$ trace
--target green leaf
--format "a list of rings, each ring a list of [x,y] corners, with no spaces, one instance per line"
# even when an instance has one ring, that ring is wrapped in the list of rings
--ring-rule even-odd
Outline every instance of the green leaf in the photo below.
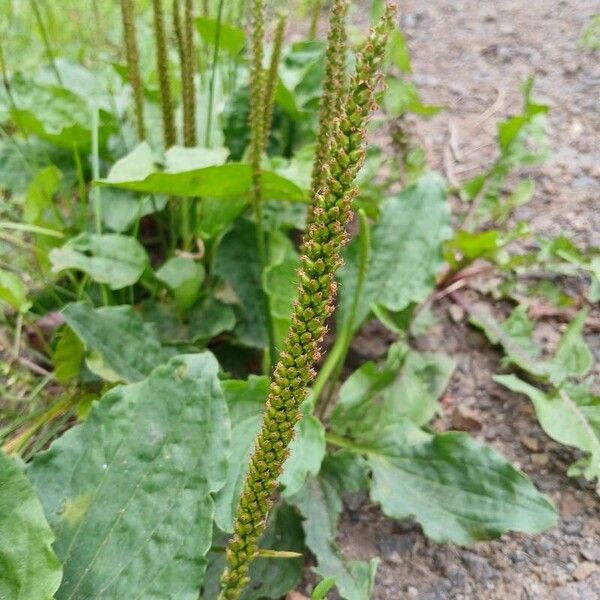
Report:
[[[405,37],[402,31],[398,29],[394,29],[390,34],[386,51],[386,60],[395,65],[402,73],[411,73],[412,71],[410,56],[406,43]]]
[[[215,495],[215,504],[216,508],[215,521],[218,527],[223,531],[231,533],[233,529],[233,523],[241,491],[248,466],[248,460],[260,428],[268,386],[268,378],[262,377],[250,376],[247,381],[237,380],[224,381],[222,385],[229,410],[232,426],[232,439],[236,441],[232,446],[226,482],[222,489]]]
[[[52,548],[54,536],[47,522],[40,502],[30,483],[15,463],[0,450],[0,570],[0,598],[8,600],[51,600],[61,581],[62,568]]]
[[[536,490],[529,479],[493,450],[475,443],[467,434],[454,432],[436,434],[426,441],[411,444],[398,440],[394,446],[386,443],[382,448],[374,447],[368,454],[368,461],[372,471],[371,499],[381,504],[383,512],[389,517],[403,519],[412,516],[422,525],[425,535],[437,541],[464,544],[495,538],[507,531],[517,531],[533,534],[546,530],[556,522],[557,515],[550,501]]]
[[[494,380],[512,391],[527,395],[533,402],[537,417],[543,429],[551,438],[560,443],[576,447],[589,455],[582,470],[582,474],[589,480],[598,479],[597,490],[600,494],[600,397],[594,395],[582,387],[572,386],[566,386],[546,392],[525,382],[513,375],[495,375]]]
[[[426,105],[421,102],[417,89],[412,83],[392,77],[388,77],[386,90],[384,94],[383,104],[386,112],[391,118],[395,118],[407,113],[414,113],[424,117],[428,117],[433,116],[443,110],[443,106],[433,105]]]
[[[240,596],[240,600],[249,600],[280,599],[289,591],[295,587],[301,578],[303,562],[303,558],[288,558],[276,557],[268,558],[259,555],[253,562],[249,570],[250,583]],[[289,506],[285,504],[279,504],[271,512],[266,533],[261,540],[261,549],[288,552],[293,552],[301,554],[304,552],[303,533],[298,514]],[[214,600],[218,595],[220,584],[220,576],[225,565],[224,552],[211,552],[209,556],[210,564],[206,577],[202,596],[203,600]]]
[[[270,300],[270,307],[275,333],[275,345],[280,348],[290,327],[292,308],[297,296],[297,274],[300,263],[300,259],[290,239],[282,233],[275,231],[270,234],[269,242],[270,259],[271,263],[265,270],[263,277],[263,287]]]
[[[539,359],[540,350],[533,341],[534,323],[528,318],[526,306],[520,305],[514,309],[510,316],[499,324],[488,311],[471,312],[471,322],[483,330],[491,343],[501,345],[506,353],[505,363],[514,364],[525,371],[541,379],[546,379],[558,386],[568,377],[584,377],[593,367],[593,355],[581,336],[587,315],[587,310],[580,311],[571,323],[564,334],[554,357],[547,361]]]
[[[152,152],[148,144],[144,142],[114,165],[107,177],[96,182],[100,186],[121,188],[144,193],[164,194],[170,196],[192,197],[205,196],[220,198],[246,195],[251,188],[252,178],[251,167],[247,164],[231,163],[180,170],[185,166],[181,160],[182,149],[178,150],[175,156],[171,148],[171,155],[167,154],[167,168],[163,171],[156,170]],[[263,196],[266,198],[302,202],[307,201],[304,192],[293,183],[274,173],[264,170],[262,176]],[[197,154],[207,153],[209,162],[215,161],[215,150],[205,149],[190,149]],[[216,149],[217,155],[221,157],[222,150]],[[197,164],[197,155],[192,163]]]
[[[11,80],[11,94],[17,107],[10,110],[12,122],[26,134],[33,134],[54,145],[72,152],[74,145],[78,146],[80,151],[85,152],[90,151],[92,142],[91,117],[92,112],[85,99],[64,88],[52,85],[39,84],[25,78],[17,73]],[[119,130],[115,116],[103,110],[99,110],[98,140],[101,153],[106,153],[107,139]]]
[[[122,233],[130,229],[142,217],[162,211],[165,207],[167,202],[166,196],[160,196],[156,197],[147,195],[141,197],[135,193],[123,190],[109,188],[104,190],[101,196],[102,214],[102,220],[106,227],[115,232]]]
[[[61,230],[61,224],[56,217],[51,211],[54,201],[53,197],[56,192],[62,176],[61,171],[54,166],[49,166],[36,173],[33,179],[28,186],[23,207],[23,219],[26,223],[48,227],[55,227]]]
[[[245,210],[248,204],[247,199],[241,197],[235,198],[212,198],[209,197],[201,199],[201,219],[198,225],[198,234],[205,239],[215,238],[222,232],[228,228]]]
[[[540,350],[533,340],[533,333],[536,325],[527,317],[527,308],[523,305],[519,305],[512,312],[508,318],[501,322],[497,321],[487,309],[470,310],[470,322],[483,330],[489,341],[493,344],[500,344],[506,353],[505,364],[514,364],[526,371],[542,378],[545,374],[545,366],[539,359]]]
[[[28,298],[28,293],[27,288],[21,278],[12,272],[0,269],[0,300],[6,303],[20,313],[26,313],[32,305]]]
[[[60,383],[65,384],[74,379],[79,375],[84,358],[85,352],[85,347],[75,332],[67,325],[62,328],[58,334],[58,340],[52,358],[55,379]]]
[[[379,221],[371,230],[371,248],[367,273],[356,316],[356,329],[363,322],[375,302],[392,311],[400,311],[413,302],[420,303],[434,289],[436,274],[443,264],[442,243],[451,236],[450,211],[443,182],[439,176],[430,174],[421,178],[397,197],[387,199],[381,205],[381,215]],[[344,323],[349,313],[356,283],[358,264],[358,244],[353,240],[346,253],[346,265],[339,272],[341,298],[338,313],[338,323]]]
[[[168,287],[173,293],[177,304],[180,310],[184,311],[190,308],[194,303],[198,297],[205,275],[205,270],[202,264],[190,258],[182,257],[172,257],[155,272],[155,276]]]
[[[588,309],[581,309],[571,322],[562,337],[556,353],[552,361],[550,377],[554,384],[558,386],[566,377],[576,377],[580,378],[585,376],[590,372],[593,367],[594,361],[593,354],[585,342],[582,333],[588,313]]]
[[[238,28],[222,22],[219,24],[216,19],[205,18],[201,17],[196,19],[196,26],[200,35],[206,43],[215,45],[217,41],[217,28],[220,27],[219,38],[219,48],[224,50],[234,55],[239,54],[244,48],[246,42],[244,31]]]
[[[172,354],[161,346],[155,329],[150,323],[144,323],[138,313],[130,305],[96,308],[82,302],[69,304],[62,310],[65,320],[83,343],[88,351],[88,366],[96,374],[110,381],[118,381],[135,382],[147,377],[154,368],[168,360]]]
[[[594,16],[583,32],[581,39],[581,43],[583,46],[592,50],[600,50],[600,13],[599,15]]]
[[[69,241],[61,247],[53,249],[49,254],[53,272],[57,273],[67,269],[74,269],[82,271],[89,275],[92,280],[99,283],[107,284],[111,289],[116,290],[135,284],[141,277],[148,264],[148,257],[143,247],[135,238],[117,234],[100,234],[82,233]]]
[[[309,475],[316,476],[320,471],[326,448],[324,427],[320,420],[311,414],[312,404],[310,400],[306,400],[301,407],[302,417],[295,428],[295,435],[289,447],[289,456],[284,465],[284,469],[279,481],[284,488],[282,493],[283,497],[288,498],[294,495],[301,489]]]
[[[214,273],[220,277],[229,284],[239,299],[240,307],[243,312],[242,318],[235,331],[240,343],[251,347],[264,348],[267,342],[267,332],[263,296],[261,291],[262,283],[254,227],[253,223],[245,219],[239,219],[221,241],[217,250],[214,265]]]
[[[328,592],[335,586],[336,582],[335,576],[330,578],[324,579],[313,589],[310,600],[322,600],[326,598]]]
[[[316,556],[319,565],[313,570],[323,578],[335,577],[336,585],[342,597],[347,600],[369,600],[373,591],[375,574],[378,562],[377,557],[368,562],[358,561],[345,561],[335,543],[337,525],[342,508],[341,493],[349,491],[359,491],[365,482],[364,465],[358,457],[344,451],[324,459],[322,472],[319,476],[310,478],[300,492],[291,500],[304,517],[303,525],[306,544]]]
[[[93,408],[85,422],[69,430],[45,452],[36,456],[28,471],[56,535],[55,550],[63,564],[64,576],[56,600],[144,597],[182,599],[195,598],[201,583],[211,542],[214,507],[211,495],[223,485],[227,467],[229,432],[226,406],[217,376],[218,365],[212,354],[204,354],[175,357],[169,364],[157,368],[145,381],[112,389]]]

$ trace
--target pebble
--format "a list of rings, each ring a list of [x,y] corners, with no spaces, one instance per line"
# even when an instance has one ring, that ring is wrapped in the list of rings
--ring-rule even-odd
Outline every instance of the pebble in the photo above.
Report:
[[[600,544],[596,544],[598,545],[588,546],[582,549],[581,552],[582,556],[589,561],[600,562]]]
[[[463,561],[473,577],[478,581],[484,581],[493,577],[495,573],[493,568],[492,568],[487,559],[474,555],[463,555]]]
[[[575,580],[581,581],[586,579],[593,573],[599,570],[600,566],[593,562],[586,561],[579,564],[572,574]]]

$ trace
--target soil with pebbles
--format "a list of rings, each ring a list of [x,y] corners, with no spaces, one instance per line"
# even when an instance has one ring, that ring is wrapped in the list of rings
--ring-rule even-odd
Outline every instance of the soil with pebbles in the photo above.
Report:
[[[445,105],[448,109],[429,121],[417,120],[411,123],[412,132],[427,150],[431,166],[443,172],[452,181],[461,183],[493,160],[496,122],[519,111],[522,101],[519,86],[530,74],[535,77],[535,98],[551,106],[549,118],[552,158],[528,173],[537,182],[534,200],[519,209],[518,218],[527,221],[534,232],[548,237],[565,232],[581,245],[600,245],[600,55],[580,47],[580,35],[600,6],[588,0],[506,0],[500,3],[489,0],[419,0],[400,1],[402,25],[413,58],[413,80],[419,87],[425,102]],[[448,599],[525,600],[594,600],[600,597],[600,500],[589,483],[566,476],[567,467],[578,457],[575,451],[550,441],[538,425],[530,401],[493,383],[492,375],[501,371],[501,355],[467,324],[462,311],[447,299],[434,307],[439,319],[432,331],[415,342],[421,350],[444,350],[459,361],[443,401],[445,415],[434,425],[440,429],[464,428],[477,439],[492,446],[527,473],[539,488],[553,499],[560,512],[560,522],[551,530],[539,536],[505,535],[500,540],[463,547],[437,544],[424,538],[417,524],[387,520],[364,494],[347,498],[338,540],[347,557],[360,560],[380,555],[374,598],[378,600],[444,600]],[[366,359],[382,356],[391,340],[379,325],[369,324],[354,345],[350,359],[356,366]],[[555,345],[565,324],[545,320],[538,331],[541,343]],[[600,333],[589,333],[586,337],[596,357],[600,359]]]

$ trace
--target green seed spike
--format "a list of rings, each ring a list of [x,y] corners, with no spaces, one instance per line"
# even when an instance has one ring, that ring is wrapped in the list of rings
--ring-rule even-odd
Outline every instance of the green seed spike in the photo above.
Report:
[[[311,190],[313,196],[317,193],[324,183],[324,172],[322,168],[328,154],[328,144],[335,121],[340,115],[342,111],[342,101],[346,93],[346,66],[347,40],[345,22],[349,4],[349,0],[334,0],[331,10],[326,57],[325,72],[322,95],[320,103],[319,126],[319,132],[316,140],[315,157],[312,175]]]
[[[153,0],[153,5],[154,27],[156,50],[156,59],[160,92],[165,150],[176,144],[176,136],[174,118],[174,110],[170,82],[166,39],[164,17],[162,0]]]
[[[389,33],[392,27],[394,8],[390,6],[357,54],[355,72],[352,76],[344,104],[345,112],[335,123],[328,140],[328,160],[321,165],[325,172],[324,185],[313,198],[313,220],[303,237],[299,277],[298,298],[293,309],[290,329],[284,342],[278,363],[272,375],[262,427],[256,442],[236,514],[233,534],[226,551],[227,564],[222,576],[219,600],[236,600],[249,582],[249,567],[258,554],[258,542],[264,532],[273,496],[294,432],[294,427],[300,417],[299,407],[307,395],[307,387],[315,376],[313,368],[320,357],[319,350],[326,331],[325,321],[332,312],[336,288],[334,273],[342,263],[341,250],[347,240],[346,226],[352,216],[351,203],[356,191],[353,181],[364,160],[366,127],[369,116],[375,106],[375,91],[381,79],[380,70]]]
[[[269,69],[266,77],[265,96],[264,102],[265,106],[264,119],[264,131],[263,150],[267,145],[272,123],[274,106],[274,100],[278,79],[278,72],[286,23],[286,19],[284,14],[280,14],[277,22],[271,56]]]
[[[196,120],[194,79],[195,69],[195,48],[193,34],[193,7],[192,0],[185,0],[183,20],[181,13],[179,0],[173,0],[173,17],[174,29],[177,41],[180,62],[182,89],[183,129],[184,146],[193,147],[196,143]]]
[[[124,41],[129,80],[133,90],[136,122],[138,136],[140,140],[145,140],[146,134],[144,120],[144,94],[140,71],[139,54],[136,36],[134,0],[121,0],[121,6],[123,30]]]

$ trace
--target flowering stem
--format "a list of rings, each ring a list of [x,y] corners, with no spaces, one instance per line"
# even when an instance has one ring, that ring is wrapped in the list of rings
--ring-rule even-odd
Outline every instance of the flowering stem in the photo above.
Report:
[[[162,0],[152,0],[153,4],[154,25],[154,29],[156,49],[156,59],[160,91],[165,149],[167,149],[176,143],[176,138],[173,103],[170,84],[164,17],[162,4]]]
[[[139,53],[136,36],[135,19],[134,0],[121,0],[121,6],[123,30],[124,41],[129,80],[133,90],[136,122],[138,136],[139,140],[144,140],[146,136],[144,120],[144,94],[140,71],[139,57]]]
[[[366,127],[368,118],[375,105],[375,89],[380,78],[379,71],[392,21],[393,9],[389,7],[357,56],[356,67],[344,104],[346,112],[337,122],[329,141],[330,159],[323,164],[325,184],[313,198],[313,220],[303,237],[299,275],[298,297],[293,308],[290,327],[270,383],[262,426],[256,442],[237,510],[233,534],[226,551],[226,567],[222,576],[219,600],[237,600],[249,580],[248,573],[250,565],[258,553],[258,542],[265,530],[272,499],[300,413],[299,408],[306,396],[308,386],[315,374],[313,368],[320,357],[319,350],[326,331],[326,321],[332,312],[336,288],[334,273],[342,263],[341,251],[348,238],[345,227],[352,215],[351,204],[356,192],[354,180],[364,160]]]
[[[205,146],[210,148],[214,95],[214,90],[216,75],[217,63],[220,46],[221,28],[223,16],[224,0],[219,0],[216,26],[214,47],[212,61],[211,77],[209,83],[209,93],[207,117],[205,136]]]
[[[264,12],[265,4],[264,0],[253,0],[251,7],[252,29],[252,62],[250,78],[250,124],[251,134],[249,152],[249,159],[252,171],[251,201],[255,220],[256,243],[261,277],[268,265],[268,258],[263,227],[262,206],[262,183],[261,160],[264,147],[265,133],[265,74],[262,66],[263,58],[264,32]],[[274,365],[276,353],[274,327],[271,314],[269,297],[260,284],[267,327],[268,339],[269,365]]]

